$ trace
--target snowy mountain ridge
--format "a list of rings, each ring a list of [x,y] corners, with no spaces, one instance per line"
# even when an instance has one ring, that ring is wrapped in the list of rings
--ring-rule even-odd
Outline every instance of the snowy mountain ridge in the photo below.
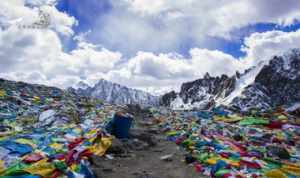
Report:
[[[160,99],[160,105],[169,106],[174,109],[208,109],[214,106],[223,105],[243,111],[247,111],[253,108],[257,108],[263,110],[267,110],[279,106],[283,106],[290,107],[300,102],[300,49],[292,49],[280,56],[275,56],[268,61],[260,64],[247,70],[242,74],[238,73],[230,77],[223,75],[219,77],[212,77],[207,73],[203,78],[191,82],[183,83],[180,92],[177,93],[173,91],[164,95]]]
[[[97,98],[113,104],[138,104],[144,106],[157,106],[158,104],[159,98],[146,92],[140,90],[128,88],[128,87],[118,84],[102,79],[100,79],[94,86],[90,86],[84,82],[80,82],[74,86],[68,89],[79,95],[84,96]]]

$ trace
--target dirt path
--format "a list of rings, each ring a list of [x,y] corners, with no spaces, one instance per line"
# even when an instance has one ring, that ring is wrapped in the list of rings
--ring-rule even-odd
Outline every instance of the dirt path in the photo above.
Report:
[[[153,133],[153,128],[139,125],[132,131],[136,139],[132,139],[128,142],[124,142],[116,141],[114,147],[109,151],[109,155],[113,156],[113,159],[103,158],[95,158],[94,163],[93,170],[99,178],[195,178],[204,177],[194,170],[193,166],[187,164],[183,161],[185,152],[179,149],[174,143],[167,141],[165,136],[160,132]],[[171,155],[169,159],[164,160],[160,157]]]

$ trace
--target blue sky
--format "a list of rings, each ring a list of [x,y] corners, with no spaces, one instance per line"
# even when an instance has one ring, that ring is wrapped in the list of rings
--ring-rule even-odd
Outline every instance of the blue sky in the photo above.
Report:
[[[185,0],[43,0],[5,0],[0,2],[0,67],[0,76],[9,79],[51,85],[65,88],[82,81],[92,85],[102,78],[131,87],[157,93],[179,88],[181,83],[201,78],[207,72],[214,76],[225,74],[232,75],[237,71],[241,72],[262,62],[267,62],[273,55],[280,55],[292,48],[300,48],[300,0],[272,0],[272,6],[269,0]],[[18,28],[22,26],[29,26],[39,21],[39,12],[50,15],[50,25],[44,28]]]
[[[109,0],[94,0],[82,1],[62,0],[58,2],[57,7],[61,11],[68,13],[70,16],[74,16],[78,21],[78,25],[73,28],[75,33],[78,34],[86,32],[90,30],[98,30],[94,28],[96,19],[100,21],[102,17],[111,12],[113,8],[113,6]],[[243,42],[244,38],[250,35],[255,32],[265,32],[274,30],[278,30],[282,31],[287,32],[295,31],[300,28],[300,23],[296,23],[285,26],[279,25],[275,23],[258,23],[249,25],[236,29],[230,33],[235,36],[236,39],[232,40],[224,39],[225,38],[211,37],[210,40],[210,44],[205,47],[211,50],[220,50],[232,55],[237,58],[245,56],[245,53],[241,49]],[[179,48],[176,52],[183,55],[189,55],[189,50],[192,48],[197,47],[197,43],[195,43],[191,38],[182,40]],[[66,43],[66,47],[70,50],[76,48],[76,42],[72,40]],[[127,51],[121,51],[127,55],[125,56],[130,56],[135,55],[125,52]],[[117,46],[111,46],[113,50],[118,50]],[[161,52],[174,52],[171,48],[168,50]],[[156,52],[160,52],[162,51],[154,51]],[[100,43],[102,42],[98,41]]]
[[[272,23],[257,23],[259,24],[250,25],[237,30],[231,33],[236,34],[239,38],[238,40],[230,41],[232,40],[217,39],[217,44],[216,49],[223,51],[232,55],[235,57],[242,57],[246,54],[242,51],[241,52],[241,47],[243,43],[244,38],[250,35],[255,32],[259,33],[276,30],[287,32],[297,31],[300,27],[300,23],[296,23],[288,26],[283,26]]]

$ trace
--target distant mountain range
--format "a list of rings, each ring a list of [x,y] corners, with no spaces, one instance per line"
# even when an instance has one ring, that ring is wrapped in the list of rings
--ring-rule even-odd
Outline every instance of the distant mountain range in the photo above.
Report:
[[[155,96],[143,91],[129,88],[103,79],[100,79],[94,86],[90,86],[84,82],[80,82],[74,86],[68,89],[70,91],[82,96],[85,96],[97,98],[112,104],[138,104],[144,106],[157,106],[159,103],[159,97]]]
[[[300,49],[293,49],[280,56],[275,56],[266,63],[262,63],[247,70],[243,74],[237,73],[232,76],[225,75],[214,77],[208,73],[202,78],[194,81],[183,83],[179,92],[172,91],[159,97],[140,90],[133,89],[101,79],[93,86],[80,82],[66,91],[54,87],[50,87],[53,91],[66,92],[70,92],[77,95],[97,98],[112,104],[138,104],[142,106],[165,106],[174,109],[208,109],[213,107],[222,105],[234,109],[242,111],[248,111],[253,108],[261,110],[269,110],[279,106],[283,106],[289,110],[300,108]],[[32,87],[35,92],[39,92],[39,85],[29,84],[22,82],[14,82],[1,79],[0,82],[4,82],[19,83],[25,86]]]
[[[191,82],[183,83],[180,92],[177,93],[173,91],[163,95],[160,99],[160,105],[169,106],[174,109],[207,109],[213,106],[225,105],[234,109],[245,111],[255,108],[263,110],[267,110],[279,106],[292,107],[300,104],[300,49],[293,49],[280,56],[275,56],[267,63],[260,63],[259,65],[247,70],[243,74],[237,73],[232,76],[223,75],[219,77],[211,77],[208,73],[202,78]]]

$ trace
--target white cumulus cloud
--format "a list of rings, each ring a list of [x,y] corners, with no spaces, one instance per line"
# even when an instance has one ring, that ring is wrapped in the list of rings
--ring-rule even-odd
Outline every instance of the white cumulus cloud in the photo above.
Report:
[[[198,47],[203,48],[215,45],[211,42],[211,38],[223,38],[229,40],[235,39],[237,34],[232,34],[232,31],[251,25],[259,23],[271,23],[282,26],[288,26],[300,20],[300,0],[208,0],[116,0],[111,1],[113,8],[99,18],[95,20],[93,29],[96,29],[90,34],[88,38],[111,49],[117,49],[124,53],[131,54],[140,51],[151,51],[157,53],[163,52],[167,53],[172,52],[178,52],[188,44],[189,48]]]
[[[250,67],[257,65],[260,61],[266,61],[270,60],[272,56],[282,54],[288,50],[294,48],[299,48],[300,44],[300,30],[293,32],[272,31],[261,33],[255,33],[246,38],[242,49],[246,54],[244,57],[236,58],[221,51],[196,48],[191,49],[189,57],[185,58],[177,54],[161,54],[157,55],[150,53],[140,52],[134,57],[130,59],[128,63],[121,68],[121,70],[115,70],[109,73],[109,79],[122,84],[132,86],[146,90],[148,89],[151,91],[160,90],[164,91],[172,89],[178,90],[181,83],[203,77],[206,72],[208,72],[213,76],[219,76],[223,74],[232,75],[237,71],[242,72]]]

